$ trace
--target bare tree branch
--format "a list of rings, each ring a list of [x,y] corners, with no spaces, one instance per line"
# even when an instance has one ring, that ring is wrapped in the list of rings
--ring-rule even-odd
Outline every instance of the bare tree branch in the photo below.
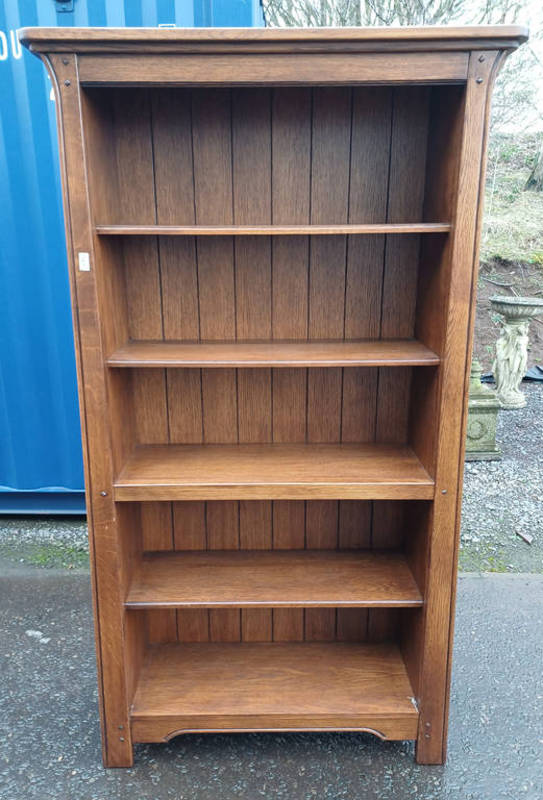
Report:
[[[517,20],[525,8],[526,0],[479,0],[471,3],[466,0],[264,0],[263,7],[268,25],[310,25],[318,26],[341,25],[355,26],[437,24],[445,24],[461,20],[466,23],[479,24],[511,23]]]

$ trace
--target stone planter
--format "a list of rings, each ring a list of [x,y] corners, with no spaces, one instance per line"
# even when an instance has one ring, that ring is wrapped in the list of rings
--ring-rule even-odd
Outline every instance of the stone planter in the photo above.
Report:
[[[526,403],[525,395],[520,391],[520,384],[526,372],[529,323],[532,318],[543,311],[543,299],[526,297],[507,297],[495,296],[490,299],[492,309],[502,317],[502,329],[496,345],[496,356],[493,366],[493,372],[496,383],[497,395],[503,409],[515,409],[524,407]]]
[[[469,406],[465,457],[466,461],[501,460],[501,452],[495,441],[496,433],[497,417],[500,405],[495,392],[488,387],[481,383],[481,366],[477,360],[473,359],[471,368],[469,394]]]

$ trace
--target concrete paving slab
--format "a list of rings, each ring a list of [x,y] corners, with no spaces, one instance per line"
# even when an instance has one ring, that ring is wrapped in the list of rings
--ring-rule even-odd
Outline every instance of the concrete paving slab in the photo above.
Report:
[[[543,575],[467,575],[460,578],[448,761],[446,767],[420,767],[414,763],[411,743],[382,743],[367,734],[183,735],[167,745],[137,746],[135,767],[125,770],[104,770],[101,765],[89,582],[88,574],[0,566],[0,797],[4,800],[100,800],[227,799],[287,798],[291,800],[411,800],[510,800],[543,798],[543,682],[542,678],[543,608]]]

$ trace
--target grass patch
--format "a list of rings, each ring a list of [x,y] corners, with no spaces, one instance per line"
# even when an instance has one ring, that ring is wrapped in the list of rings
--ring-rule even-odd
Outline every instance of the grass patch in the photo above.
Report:
[[[45,544],[40,543],[9,544],[5,543],[0,545],[0,557],[13,562],[46,568],[85,569],[89,569],[89,556],[86,548],[65,544],[49,543]]]
[[[495,547],[488,548],[491,552],[485,550],[484,546],[473,547],[462,545],[459,555],[459,570],[462,572],[479,572],[502,573],[517,571],[507,563],[505,553],[497,552]]]

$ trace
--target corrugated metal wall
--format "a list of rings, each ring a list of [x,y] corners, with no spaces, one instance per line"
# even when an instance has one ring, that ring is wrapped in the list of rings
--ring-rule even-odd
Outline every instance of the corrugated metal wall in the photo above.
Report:
[[[54,0],[0,0],[0,513],[80,513],[84,511],[83,480],[74,355],[64,233],[62,217],[54,104],[49,80],[41,63],[18,45],[16,29],[26,26],[152,26],[172,24],[179,26],[258,26],[264,24],[259,0],[76,0],[62,3]]]

